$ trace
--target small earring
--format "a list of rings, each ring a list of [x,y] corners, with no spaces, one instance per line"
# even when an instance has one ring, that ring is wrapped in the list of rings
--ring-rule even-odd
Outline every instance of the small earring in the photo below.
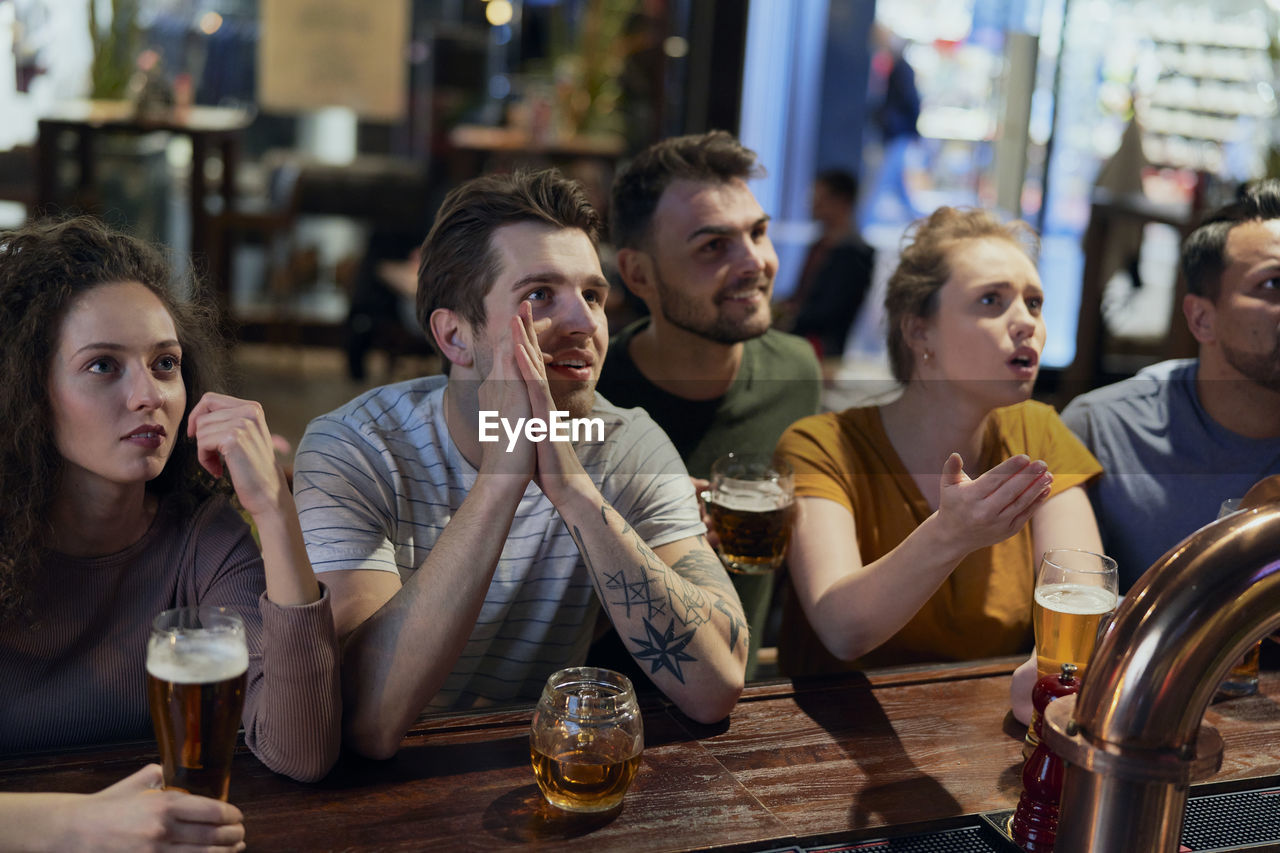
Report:
[[[933,354],[931,350],[926,349],[923,353],[923,358],[925,361],[929,361],[933,358]]]

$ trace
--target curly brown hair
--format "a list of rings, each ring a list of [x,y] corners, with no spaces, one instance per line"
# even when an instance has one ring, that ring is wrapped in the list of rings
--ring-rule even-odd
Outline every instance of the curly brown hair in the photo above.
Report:
[[[951,275],[950,252],[962,241],[980,239],[1002,239],[1014,244],[1035,261],[1038,250],[1038,240],[1033,229],[1023,221],[1001,222],[991,213],[978,209],[960,209],[944,206],[911,225],[903,238],[904,244],[897,267],[889,278],[885,299],[887,345],[893,376],[901,383],[909,382],[914,368],[914,355],[906,339],[904,321],[912,317],[929,318],[937,309],[939,291]]]
[[[188,397],[174,450],[161,474],[146,486],[156,496],[173,496],[192,506],[212,492],[215,484],[199,465],[194,443],[185,438],[187,416],[205,391],[224,386],[225,354],[215,311],[193,283],[191,299],[180,298],[172,286],[173,269],[159,249],[143,241],[114,230],[92,217],[37,221],[14,230],[0,231],[0,328],[4,329],[0,352],[6,382],[0,385],[0,422],[6,425],[0,436],[0,614],[22,610],[29,580],[49,545],[50,531],[47,520],[58,490],[63,460],[55,445],[48,385],[49,372],[65,315],[84,293],[104,284],[138,282],[156,294],[171,315],[183,353],[181,370]]]

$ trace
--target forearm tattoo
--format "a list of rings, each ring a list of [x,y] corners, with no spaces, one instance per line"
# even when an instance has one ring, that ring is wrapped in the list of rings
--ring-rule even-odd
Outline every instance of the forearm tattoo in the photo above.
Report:
[[[740,612],[724,599],[720,597],[715,604],[715,608],[723,613],[727,618],[730,624],[729,646],[731,651],[737,648],[739,636],[743,630],[747,628],[747,624]]]
[[[713,590],[721,597],[736,598],[736,592],[724,569],[723,565],[713,552],[704,535],[699,535],[698,541],[707,547],[708,551],[690,551],[680,558],[671,568],[678,574],[701,587]]]
[[[704,552],[689,552],[669,568],[634,531],[622,516],[607,506],[601,508],[602,523],[610,527],[610,512],[620,521],[623,536],[636,550],[643,565],[638,571],[632,564],[613,571],[596,568],[579,527],[571,525],[571,534],[579,549],[599,598],[611,612],[618,612],[630,619],[638,615],[645,630],[645,637],[628,637],[635,648],[632,653],[637,661],[649,661],[651,676],[666,668],[682,684],[685,680],[682,664],[698,660],[686,651],[700,625],[710,622],[713,612],[718,610],[728,618],[730,629],[729,642],[731,650],[736,648],[746,626],[740,608],[734,602],[736,595],[718,560]]]

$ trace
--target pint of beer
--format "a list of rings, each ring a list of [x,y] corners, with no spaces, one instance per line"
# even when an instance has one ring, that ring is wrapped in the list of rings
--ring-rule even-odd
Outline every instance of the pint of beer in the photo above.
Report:
[[[150,711],[161,754],[165,787],[222,800],[228,797],[231,763],[239,727],[247,676],[248,656],[244,625],[235,613],[219,607],[196,607],[163,611],[153,622],[146,662]]]
[[[1092,655],[1100,627],[1118,605],[1118,575],[1115,561],[1103,555],[1071,549],[1054,549],[1046,552],[1040,565],[1034,594],[1033,619],[1037,653],[1037,669],[1041,677],[1059,672],[1063,663],[1074,663],[1082,676]]]
[[[552,674],[544,687],[531,724],[530,739],[531,760],[536,781],[546,800],[555,807],[572,812],[604,812],[619,806],[639,767],[643,748],[643,724],[630,680],[620,673],[601,668],[581,667],[564,669]]]
[[[719,540],[718,553],[729,571],[747,574],[763,574],[777,569],[782,565],[790,535],[794,498],[792,469],[787,462],[765,458],[742,457],[731,453],[713,463],[710,490],[705,494],[712,527]]]

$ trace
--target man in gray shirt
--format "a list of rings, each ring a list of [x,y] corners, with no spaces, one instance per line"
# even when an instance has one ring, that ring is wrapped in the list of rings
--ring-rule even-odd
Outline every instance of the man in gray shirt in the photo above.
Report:
[[[1241,497],[1258,479],[1280,472],[1280,182],[1269,180],[1250,187],[1239,201],[1211,213],[1183,244],[1181,263],[1189,291],[1181,308],[1198,345],[1198,358],[1163,362],[1144,370],[1131,379],[1081,395],[1064,410],[1063,419],[1103,464],[1104,474],[1089,489],[1107,552],[1118,561],[1122,591],[1128,589],[1156,560],[1193,531],[1214,520],[1222,500]]]
[[[353,749],[374,757],[390,756],[423,708],[468,708],[509,700],[534,700],[551,671],[582,662],[601,605],[636,661],[674,703],[697,721],[712,722],[728,714],[742,689],[747,639],[741,607],[727,575],[706,540],[688,475],[668,439],[644,413],[613,408],[593,392],[609,339],[603,310],[608,289],[596,252],[597,217],[577,186],[552,172],[483,177],[449,194],[423,247],[417,298],[418,319],[446,360],[447,377],[429,377],[375,389],[310,425],[296,456],[295,487],[308,553],[329,588],[342,647],[346,737]],[[556,440],[556,411],[588,424],[577,441]]]

